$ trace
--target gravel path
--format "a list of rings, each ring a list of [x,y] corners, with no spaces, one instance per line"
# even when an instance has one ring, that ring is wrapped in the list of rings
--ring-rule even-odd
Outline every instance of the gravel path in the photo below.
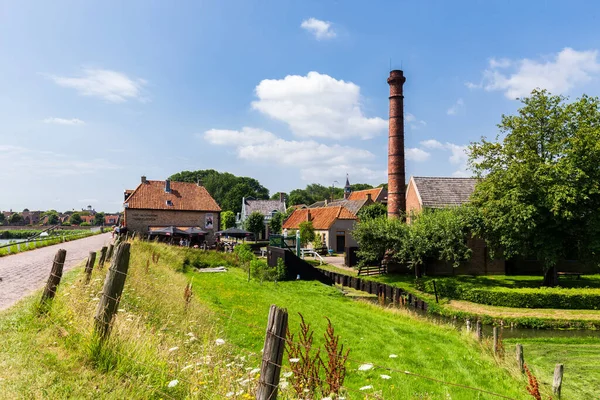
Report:
[[[86,238],[7,256],[0,257],[0,310],[7,309],[32,292],[43,287],[49,276],[52,262],[57,251],[62,248],[67,251],[63,272],[68,271],[87,258],[90,251],[96,251],[111,241],[111,233],[105,233]]]

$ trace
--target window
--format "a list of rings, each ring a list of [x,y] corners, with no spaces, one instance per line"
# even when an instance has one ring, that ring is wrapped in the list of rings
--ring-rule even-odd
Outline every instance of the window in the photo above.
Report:
[[[173,204],[171,200],[166,200],[166,205],[169,206],[173,206]]]

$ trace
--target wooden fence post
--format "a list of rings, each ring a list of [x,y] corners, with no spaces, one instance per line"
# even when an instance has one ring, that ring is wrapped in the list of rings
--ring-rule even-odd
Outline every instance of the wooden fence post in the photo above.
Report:
[[[104,264],[106,260],[107,248],[106,246],[101,247],[100,256],[98,264],[99,268],[103,268]]]
[[[285,337],[287,329],[288,315],[286,309],[281,309],[274,305],[271,305],[269,315],[267,328],[264,346],[262,363],[261,367],[259,385],[256,397],[257,400],[275,400],[277,397],[277,393],[280,376],[281,367],[285,345]]]
[[[478,341],[481,341],[482,339],[482,325],[481,320],[477,320],[476,325],[476,334]]]
[[[561,395],[562,382],[564,367],[564,365],[559,363],[560,364],[556,364],[554,372],[553,385],[552,384],[553,389],[553,393],[557,395],[559,399]]]
[[[62,249],[59,249],[54,258],[50,274],[46,285],[43,292],[41,301],[40,305],[42,306],[46,303],[52,300],[55,296],[58,285],[59,286],[62,276],[63,268],[66,256],[66,250]]]
[[[92,271],[94,266],[96,256],[96,252],[92,251],[89,254],[86,264],[85,268],[85,272],[86,276],[85,283],[87,284],[90,282],[91,278]]]
[[[437,281],[433,280],[433,284],[435,296],[436,303],[439,303],[438,296],[437,288],[436,286],[436,282]]]
[[[105,261],[109,261],[110,262],[112,258],[114,250],[114,244],[110,243],[112,244],[109,244],[107,252],[106,259]]]
[[[496,326],[494,326],[493,329],[493,350],[495,355],[498,355],[499,349],[499,328]]]
[[[105,280],[102,292],[102,296],[99,302],[95,318],[95,329],[100,338],[104,339],[108,336],[114,315],[117,311],[126,278],[129,265],[130,251],[130,243],[122,243],[117,248],[112,262]]]
[[[521,373],[524,373],[524,360],[523,347],[521,344],[517,344],[516,347],[516,356],[517,362],[519,366]]]

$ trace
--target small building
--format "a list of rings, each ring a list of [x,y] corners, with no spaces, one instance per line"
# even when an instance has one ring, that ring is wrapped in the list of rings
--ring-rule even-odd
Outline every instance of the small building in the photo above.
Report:
[[[204,187],[194,183],[163,181],[150,181],[143,176],[138,187],[126,196],[124,204],[124,224],[129,230],[139,232],[143,234],[149,234],[152,228],[170,227],[185,228],[199,228],[206,232],[205,239],[211,245],[215,240],[215,232],[219,229],[220,207]]]
[[[119,215],[121,214],[105,214],[104,219],[104,225],[110,226],[113,225],[118,225],[121,216]]]
[[[82,223],[89,223],[90,225],[94,225],[95,217],[94,215],[82,215],[81,217]]]
[[[382,187],[378,187],[376,188],[368,189],[357,191],[352,191],[349,193],[348,200],[354,201],[357,200],[362,200],[369,199],[373,202],[378,203],[387,204],[387,190]]]
[[[311,221],[316,234],[320,236],[322,241],[328,249],[332,249],[336,252],[344,252],[346,247],[357,247],[356,240],[352,237],[351,232],[357,219],[355,215],[347,209],[341,206],[336,207],[327,207],[300,209],[295,210],[283,224],[283,229],[299,229],[300,223],[307,221]]]
[[[376,202],[384,204],[387,204],[387,190],[381,187],[356,191],[351,191],[351,186],[347,177],[344,189],[344,198],[330,201],[326,199],[321,201],[318,201],[307,207],[309,208],[332,207],[337,207],[341,206],[344,207],[355,215],[364,207]]]
[[[467,203],[474,191],[477,180],[476,178],[440,177],[411,177],[409,181],[406,193],[406,213],[408,218],[424,209],[431,209],[458,206]]]
[[[259,200],[251,198],[243,198],[241,212],[237,215],[236,222],[237,226],[243,229],[247,218],[252,212],[258,212],[262,214],[264,218],[264,227],[263,231],[259,233],[257,240],[265,240],[269,238],[270,230],[269,224],[272,217],[278,212],[285,214],[286,210],[285,195],[281,191],[279,194],[279,199],[275,200]]]

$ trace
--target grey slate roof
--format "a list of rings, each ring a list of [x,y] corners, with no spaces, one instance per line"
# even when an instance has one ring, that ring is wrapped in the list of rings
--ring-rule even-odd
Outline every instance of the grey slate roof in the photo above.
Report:
[[[286,212],[285,203],[278,200],[254,200],[246,199],[245,202],[246,215],[248,215],[255,211],[259,212],[265,216],[270,216],[271,212],[275,210],[284,213]]]
[[[421,199],[423,207],[434,208],[439,208],[449,206],[457,206],[468,202],[471,194],[473,193],[477,179],[475,178],[436,177],[413,177],[414,182]]]
[[[356,215],[360,209],[364,206],[368,199],[355,200],[337,199],[332,202],[328,202],[325,206],[325,201],[319,201],[314,203],[309,206],[309,208],[332,207],[337,207],[342,206],[347,209],[353,214]]]

